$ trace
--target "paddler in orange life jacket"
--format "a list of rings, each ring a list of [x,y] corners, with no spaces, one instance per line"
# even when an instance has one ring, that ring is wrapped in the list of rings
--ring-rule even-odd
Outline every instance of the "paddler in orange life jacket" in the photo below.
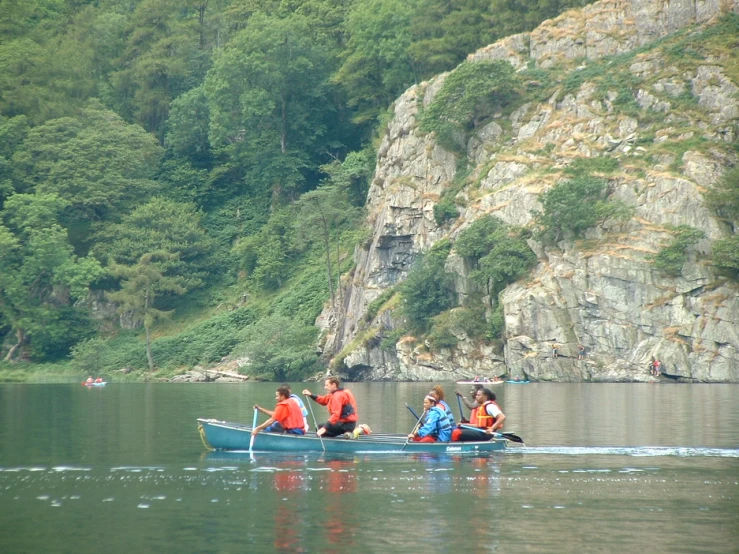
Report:
[[[282,386],[276,390],[275,397],[277,404],[274,411],[267,410],[257,405],[253,408],[271,417],[268,420],[253,429],[252,435],[256,435],[259,431],[272,432],[281,432],[301,435],[305,434],[303,415],[299,407],[294,401],[290,399],[290,389],[286,387]]]
[[[493,433],[501,430],[506,417],[496,403],[496,397],[494,393],[486,388],[482,388],[477,391],[475,400],[478,406],[472,409],[469,423],[465,426],[479,428],[480,431],[458,427],[453,430],[452,435],[452,441],[476,441],[487,440],[491,438]],[[484,433],[489,436],[481,434]]]
[[[318,437],[334,437],[347,434],[352,436],[358,421],[358,415],[355,398],[349,390],[342,388],[338,377],[330,376],[325,380],[324,387],[328,394],[321,396],[313,395],[309,389],[302,390],[304,395],[309,395],[316,403],[326,406],[330,417],[326,423],[319,425],[317,432]]]

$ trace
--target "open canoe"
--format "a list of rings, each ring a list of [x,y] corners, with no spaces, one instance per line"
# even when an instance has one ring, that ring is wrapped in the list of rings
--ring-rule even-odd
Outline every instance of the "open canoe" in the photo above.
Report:
[[[321,441],[316,435],[310,434],[305,436],[261,432],[256,435],[253,447],[254,452],[274,452],[291,453],[314,452],[345,453],[409,453],[480,453],[504,450],[506,446],[506,439],[496,438],[482,442],[454,442],[420,443],[407,441],[407,435],[397,434],[382,434],[362,435],[353,440],[343,438],[325,438]],[[252,427],[237,423],[198,418],[198,427],[205,444],[215,450],[236,451],[249,451]]]
[[[504,382],[511,384],[527,384],[531,382],[528,380],[518,380],[520,381],[513,380],[509,380]]]
[[[82,385],[88,387],[101,387],[105,386],[107,382],[93,382],[91,383],[83,382]]]

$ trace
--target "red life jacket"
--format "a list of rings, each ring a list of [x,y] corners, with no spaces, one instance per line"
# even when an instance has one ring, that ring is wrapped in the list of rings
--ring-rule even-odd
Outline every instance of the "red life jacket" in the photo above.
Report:
[[[288,416],[286,420],[281,422],[280,423],[285,430],[300,429],[304,429],[304,422],[302,413],[296,402],[289,399],[280,402],[277,404],[287,407],[288,412]]]
[[[470,425],[484,429],[492,427],[496,421],[496,418],[487,413],[487,405],[492,404],[499,408],[497,404],[491,400],[472,410],[470,418]]]
[[[358,414],[356,401],[351,391],[344,389],[339,389],[333,393],[340,396],[342,404],[341,413],[339,421],[340,423],[349,422],[356,422],[358,419]]]

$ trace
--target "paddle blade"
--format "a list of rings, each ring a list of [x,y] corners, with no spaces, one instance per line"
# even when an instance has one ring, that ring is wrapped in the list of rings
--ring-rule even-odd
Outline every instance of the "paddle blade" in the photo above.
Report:
[[[523,439],[519,436],[513,433],[507,433],[503,432],[505,433],[500,433],[504,438],[512,442],[520,443],[522,444],[524,443]]]

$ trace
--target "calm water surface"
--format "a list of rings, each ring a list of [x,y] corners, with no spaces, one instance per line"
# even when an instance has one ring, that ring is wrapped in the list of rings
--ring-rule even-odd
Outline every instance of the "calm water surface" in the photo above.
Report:
[[[275,383],[183,385],[109,384],[106,388],[89,389],[76,385],[0,385],[0,553],[279,552],[446,552],[451,551],[518,552],[739,552],[739,385],[627,384],[540,384],[495,386],[498,400],[509,418],[505,429],[522,435],[527,445],[484,457],[452,456],[365,456],[353,457],[241,455],[206,452],[197,433],[197,416],[251,423],[253,404],[273,405]],[[362,421],[383,432],[408,432],[414,424],[404,402],[418,410],[429,383],[349,383],[357,399]],[[325,409],[313,404],[317,419],[324,420]],[[454,383],[443,386],[453,401]],[[321,384],[306,386],[320,393]]]

